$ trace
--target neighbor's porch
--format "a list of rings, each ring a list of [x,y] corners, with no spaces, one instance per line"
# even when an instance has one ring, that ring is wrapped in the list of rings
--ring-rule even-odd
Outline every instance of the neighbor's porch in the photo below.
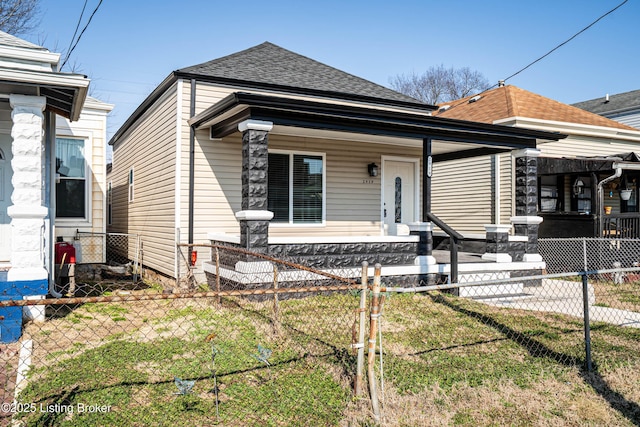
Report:
[[[587,158],[540,158],[538,167],[540,196],[540,208],[539,215],[545,220],[540,228],[540,237],[589,237],[640,238],[640,211],[639,207],[640,157],[634,153],[625,153],[616,155]]]

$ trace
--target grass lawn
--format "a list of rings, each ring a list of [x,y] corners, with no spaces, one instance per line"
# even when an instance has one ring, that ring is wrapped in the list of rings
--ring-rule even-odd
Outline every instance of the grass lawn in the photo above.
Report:
[[[278,322],[274,322],[272,301],[259,302],[229,298],[220,306],[209,300],[165,300],[130,303],[88,304],[67,309],[43,324],[30,324],[24,333],[34,341],[33,365],[27,386],[18,397],[23,404],[37,404],[37,411],[17,416],[31,426],[173,425],[278,426],[373,426],[367,395],[355,399],[350,390],[357,360],[350,347],[358,299],[353,293],[278,301]],[[591,374],[583,372],[584,352],[582,320],[561,315],[500,308],[435,292],[428,295],[391,295],[385,302],[382,321],[384,390],[380,390],[383,426],[466,425],[566,425],[638,425],[640,421],[640,369],[640,330],[599,324],[592,325],[593,359],[598,370]],[[78,405],[108,406],[108,412],[78,412]],[[179,388],[174,378],[194,382],[189,392]],[[376,372],[380,376],[380,364],[376,358]],[[59,408],[74,408],[73,413]]]

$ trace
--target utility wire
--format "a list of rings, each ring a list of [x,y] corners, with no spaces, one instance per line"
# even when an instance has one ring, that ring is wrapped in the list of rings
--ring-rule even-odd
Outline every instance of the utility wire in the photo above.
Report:
[[[590,24],[581,30],[565,41],[555,47],[545,54],[518,71],[503,80],[506,81],[517,75],[527,69],[533,65],[546,57],[558,49],[571,41],[576,38],[576,37],[590,28],[605,17],[612,13],[629,1],[625,0],[614,8],[604,14],[598,18]]]
[[[103,0],[100,0],[98,4],[90,16],[88,21],[85,26],[80,33],[75,43],[72,48],[71,48],[67,54],[65,59],[60,69],[62,69],[67,62],[71,54],[78,44],[82,36],[88,27],[92,20],[92,19],[98,10],[101,5]]]
[[[67,51],[68,52],[70,51],[74,40],[76,36],[82,20],[87,4],[87,0],[85,0],[80,16],[79,16],[77,24],[73,35],[68,46]],[[68,54],[65,58],[65,62],[68,57]]]
[[[548,56],[552,53],[568,43],[587,30],[593,26],[598,22],[624,5],[629,0],[624,0],[624,1],[598,18],[587,26],[582,29],[569,38],[552,49],[545,54],[503,80],[500,81],[505,82],[513,77],[514,77]],[[496,83],[477,94],[474,96],[478,96],[498,86],[501,83]],[[461,102],[446,109],[449,110],[458,106],[466,102]]]

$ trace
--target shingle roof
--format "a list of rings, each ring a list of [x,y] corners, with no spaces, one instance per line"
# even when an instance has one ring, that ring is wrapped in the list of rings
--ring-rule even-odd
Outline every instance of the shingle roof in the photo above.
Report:
[[[510,85],[483,92],[476,102],[468,102],[474,97],[469,97],[441,104],[441,107],[450,104],[451,108],[432,113],[436,116],[489,123],[493,123],[497,120],[515,117],[519,117],[571,123],[638,131],[632,127],[587,111],[586,111]]]
[[[608,102],[605,96],[603,97],[571,104],[575,107],[597,114],[604,114],[632,109],[640,109],[640,89],[619,94],[611,95],[610,94]]]
[[[29,42],[4,32],[0,31],[0,45],[15,47],[34,49],[41,50],[46,50],[45,48]]]
[[[200,64],[180,69],[178,73],[194,74],[209,78],[216,78],[235,81],[251,87],[257,83],[292,88],[377,98],[383,100],[388,100],[427,105],[415,99],[382,86],[285,49],[269,42],[267,42],[230,55]]]

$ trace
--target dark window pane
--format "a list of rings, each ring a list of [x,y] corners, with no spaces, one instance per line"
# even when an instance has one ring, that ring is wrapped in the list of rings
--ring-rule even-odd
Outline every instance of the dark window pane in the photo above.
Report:
[[[86,218],[85,205],[86,178],[85,177],[86,168],[85,161],[85,141],[81,139],[63,138],[56,138],[56,173],[59,177],[59,181],[56,185],[56,216],[59,218]]]
[[[294,155],[293,180],[293,223],[322,223],[323,178],[323,162],[321,156]]]
[[[289,155],[285,154],[269,154],[268,185],[268,210],[274,213],[273,222],[289,222]]]
[[[61,179],[59,183],[56,186],[56,216],[59,218],[85,218],[85,180]]]

